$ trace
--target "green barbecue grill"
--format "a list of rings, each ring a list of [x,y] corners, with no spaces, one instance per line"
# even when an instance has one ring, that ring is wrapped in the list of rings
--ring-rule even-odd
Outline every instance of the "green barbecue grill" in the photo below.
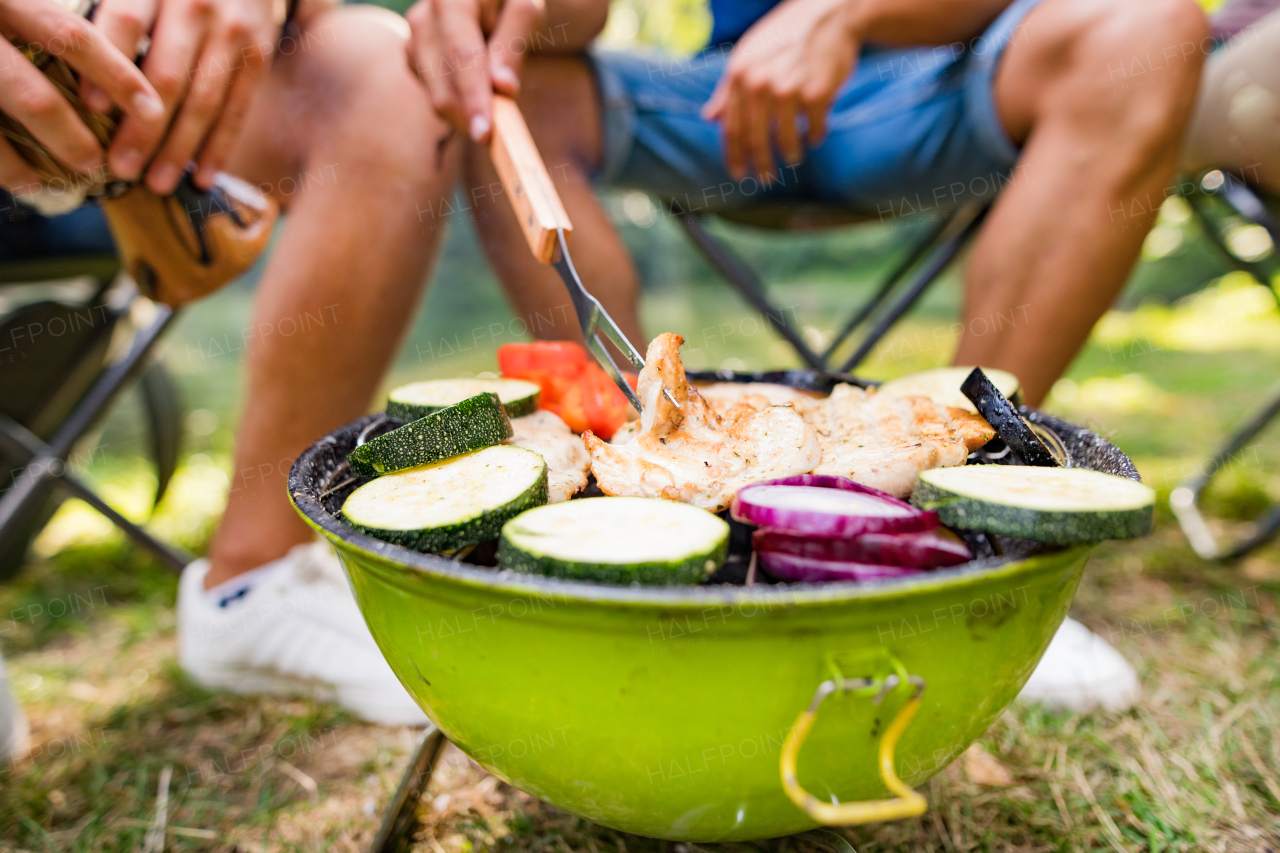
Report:
[[[517,788],[591,821],[643,836],[701,842],[741,841],[788,835],[825,824],[862,822],[920,814],[926,802],[912,790],[952,762],[1009,706],[1034,669],[1068,610],[1090,552],[1087,546],[1057,548],[1001,538],[1001,555],[890,582],[621,587],[508,572],[402,548],[356,532],[337,515],[344,498],[362,482],[347,471],[344,458],[379,417],[370,415],[314,443],[295,463],[288,484],[296,509],[337,550],[373,636],[400,680],[432,720],[375,846],[378,850],[405,827],[404,804],[412,802],[446,737],[484,768]],[[1058,437],[1075,465],[1138,479],[1134,465],[1121,451],[1090,431],[1026,408],[1027,420]],[[800,388],[830,388],[831,375],[795,370],[784,374],[715,376],[722,380],[783,381]]]

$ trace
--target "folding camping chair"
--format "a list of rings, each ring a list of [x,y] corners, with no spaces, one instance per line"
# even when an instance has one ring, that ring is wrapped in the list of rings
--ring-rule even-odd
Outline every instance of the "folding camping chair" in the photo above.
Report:
[[[124,275],[104,226],[91,208],[67,215],[77,227],[60,229],[61,239],[50,254],[14,256],[0,262],[0,465],[0,580],[11,575],[22,565],[28,545],[67,496],[87,502],[163,563],[178,571],[192,557],[159,541],[110,507],[73,471],[75,447],[98,422],[121,391],[137,380],[150,433],[149,447],[157,475],[156,502],[162,497],[175,470],[181,437],[182,409],[176,389],[161,365],[148,360],[154,346],[176,315],[173,310],[143,298]],[[0,230],[48,226],[4,197]]]

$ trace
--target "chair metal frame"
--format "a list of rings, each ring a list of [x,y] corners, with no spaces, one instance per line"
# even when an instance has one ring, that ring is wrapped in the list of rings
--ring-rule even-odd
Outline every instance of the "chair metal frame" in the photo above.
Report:
[[[803,335],[768,298],[765,283],[747,263],[707,229],[706,222],[713,214],[683,211],[673,204],[668,208],[693,244],[716,271],[734,290],[761,313],[770,325],[794,350],[808,368],[849,374],[869,355],[884,336],[918,301],[979,230],[992,202],[985,200],[968,203],[953,210],[910,247],[905,257],[880,284],[870,298],[853,311],[824,350],[819,354],[805,341]],[[836,368],[837,353],[860,328],[864,330],[849,356]],[[731,212],[720,217],[735,222]]]
[[[1184,185],[1191,188],[1179,193],[1187,202],[1203,231],[1229,266],[1249,274],[1280,298],[1280,263],[1277,256],[1280,251],[1280,225],[1261,197],[1244,182],[1229,173],[1213,170]],[[1204,560],[1237,560],[1280,534],[1280,504],[1273,505],[1254,522],[1252,529],[1238,541],[1225,546],[1219,543],[1209,528],[1199,505],[1203,492],[1218,473],[1255,437],[1269,426],[1280,412],[1280,382],[1267,393],[1264,400],[1224,442],[1200,471],[1192,475],[1170,493],[1170,506],[1194,551]],[[1228,234],[1239,219],[1263,227],[1271,237],[1273,249],[1267,256],[1253,260],[1238,257],[1230,248]]]
[[[147,368],[153,349],[178,314],[167,306],[146,302],[147,309],[137,302],[144,298],[135,293],[121,305],[106,307],[113,323],[130,323],[135,316],[152,314],[135,328],[127,352],[101,369],[86,391],[46,441],[7,415],[0,414],[0,446],[8,456],[23,462],[8,488],[0,493],[0,552],[30,536],[30,526],[56,489],[67,497],[80,498],[122,530],[128,537],[173,571],[179,572],[194,556],[159,540],[112,508],[66,465],[77,443],[94,428],[121,392],[140,378]],[[27,269],[4,270],[7,283],[26,277]],[[103,259],[96,259],[84,269],[94,269],[100,276]],[[64,273],[82,266],[74,261],[60,269]],[[55,264],[47,272],[59,270]]]

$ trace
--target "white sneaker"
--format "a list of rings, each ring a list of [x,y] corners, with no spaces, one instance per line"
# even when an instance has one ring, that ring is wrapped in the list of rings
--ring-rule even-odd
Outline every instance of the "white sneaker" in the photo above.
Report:
[[[244,694],[266,693],[307,695],[336,703],[364,720],[389,725],[425,725],[428,721],[391,670],[376,645],[357,606],[339,560],[327,542],[295,546],[286,556],[268,565],[244,597],[224,608],[214,605],[203,587],[209,564],[204,558],[189,564],[182,574],[178,598],[179,657],[183,668],[199,685]]]
[[[1099,707],[1108,711],[1125,711],[1135,704],[1139,695],[1139,684],[1136,671],[1112,646],[1077,621],[1066,618],[1018,698],[1026,702],[1038,702],[1051,709],[1087,712]]]

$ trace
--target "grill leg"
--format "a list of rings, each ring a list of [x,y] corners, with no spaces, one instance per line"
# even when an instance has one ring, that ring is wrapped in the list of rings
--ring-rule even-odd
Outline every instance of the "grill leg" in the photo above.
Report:
[[[405,837],[414,824],[413,808],[427,787],[437,761],[446,742],[442,733],[433,724],[429,724],[421,736],[399,785],[385,813],[382,824],[369,849],[369,853],[395,853],[405,847]]]

